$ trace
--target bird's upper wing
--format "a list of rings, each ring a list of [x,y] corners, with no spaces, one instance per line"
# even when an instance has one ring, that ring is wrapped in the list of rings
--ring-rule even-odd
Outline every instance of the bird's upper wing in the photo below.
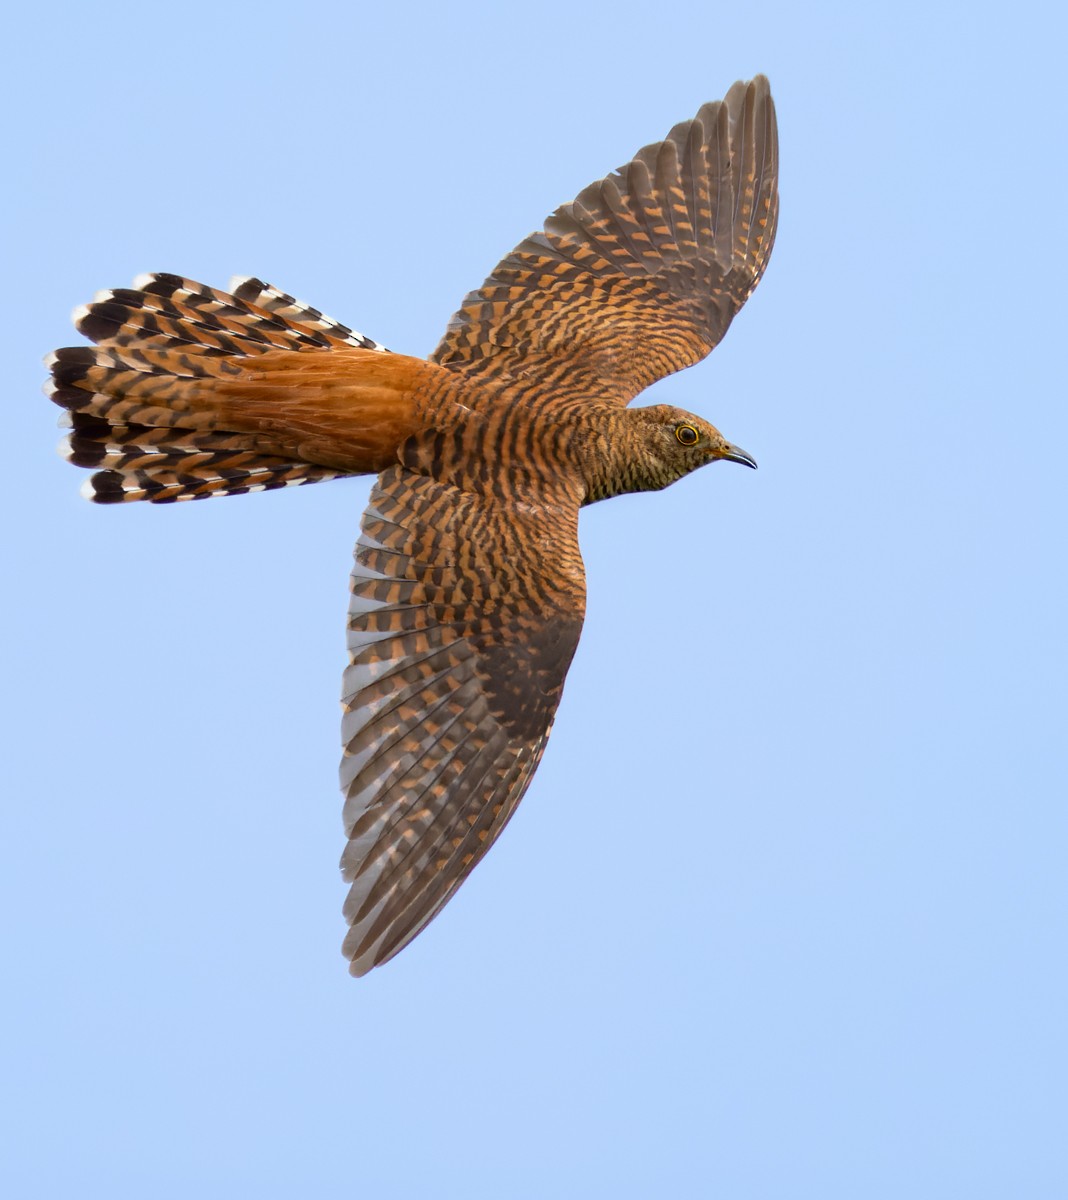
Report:
[[[473,374],[525,377],[542,386],[566,387],[571,395],[627,403],[651,382],[702,359],[714,348],[761,277],[773,246],[778,212],[778,148],[775,112],[767,80],[759,75],[748,83],[736,83],[722,101],[705,104],[694,118],[675,127],[664,141],[645,147],[628,165],[589,187],[547,219],[544,231],[531,235],[502,260],[479,290],[469,293],[432,357],[443,365]]]
[[[344,681],[342,782],[348,843],[342,859],[343,876],[352,883],[344,911],[351,927],[343,947],[357,976],[393,956],[432,919],[489,848],[515,810],[540,759],[580,633],[585,603],[584,577],[577,536],[578,496],[544,495],[506,503],[400,465],[382,472],[372,493],[356,549],[349,624],[350,664]],[[428,443],[428,458],[441,449]],[[404,457],[419,456],[409,445]]]

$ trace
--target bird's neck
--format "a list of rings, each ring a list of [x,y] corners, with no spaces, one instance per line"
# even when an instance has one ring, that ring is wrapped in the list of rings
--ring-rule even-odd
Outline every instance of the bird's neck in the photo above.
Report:
[[[586,504],[628,493],[661,490],[679,477],[657,453],[655,438],[651,437],[650,424],[641,411],[614,407],[606,411],[587,412],[576,432],[576,441],[581,442],[580,464],[586,487]]]

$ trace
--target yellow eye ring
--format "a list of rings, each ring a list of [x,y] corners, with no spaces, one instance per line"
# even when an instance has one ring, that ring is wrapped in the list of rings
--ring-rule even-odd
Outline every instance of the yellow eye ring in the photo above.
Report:
[[[687,424],[683,424],[676,427],[675,433],[678,441],[685,446],[693,446],[699,441],[699,432],[692,426]]]

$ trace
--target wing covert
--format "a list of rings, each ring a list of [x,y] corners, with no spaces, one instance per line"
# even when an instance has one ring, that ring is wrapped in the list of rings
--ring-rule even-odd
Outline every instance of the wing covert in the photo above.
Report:
[[[778,149],[775,110],[766,78],[758,76],[748,83],[735,83],[723,100],[704,105],[692,120],[677,125],[664,141],[643,148],[629,164],[589,187],[549,217],[543,231],[532,234],[503,259],[481,287],[468,295],[431,358],[443,365],[470,374],[535,376],[542,387],[566,386],[571,394],[625,404],[655,380],[700,360],[714,348],[762,275],[774,242],[778,212]]]

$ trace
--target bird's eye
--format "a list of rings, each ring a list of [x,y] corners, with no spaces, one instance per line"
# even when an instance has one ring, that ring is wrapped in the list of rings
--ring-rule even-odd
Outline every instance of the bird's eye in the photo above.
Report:
[[[691,446],[696,444],[699,439],[698,431],[691,425],[684,424],[676,427],[675,433],[677,438],[680,443],[686,446]]]

